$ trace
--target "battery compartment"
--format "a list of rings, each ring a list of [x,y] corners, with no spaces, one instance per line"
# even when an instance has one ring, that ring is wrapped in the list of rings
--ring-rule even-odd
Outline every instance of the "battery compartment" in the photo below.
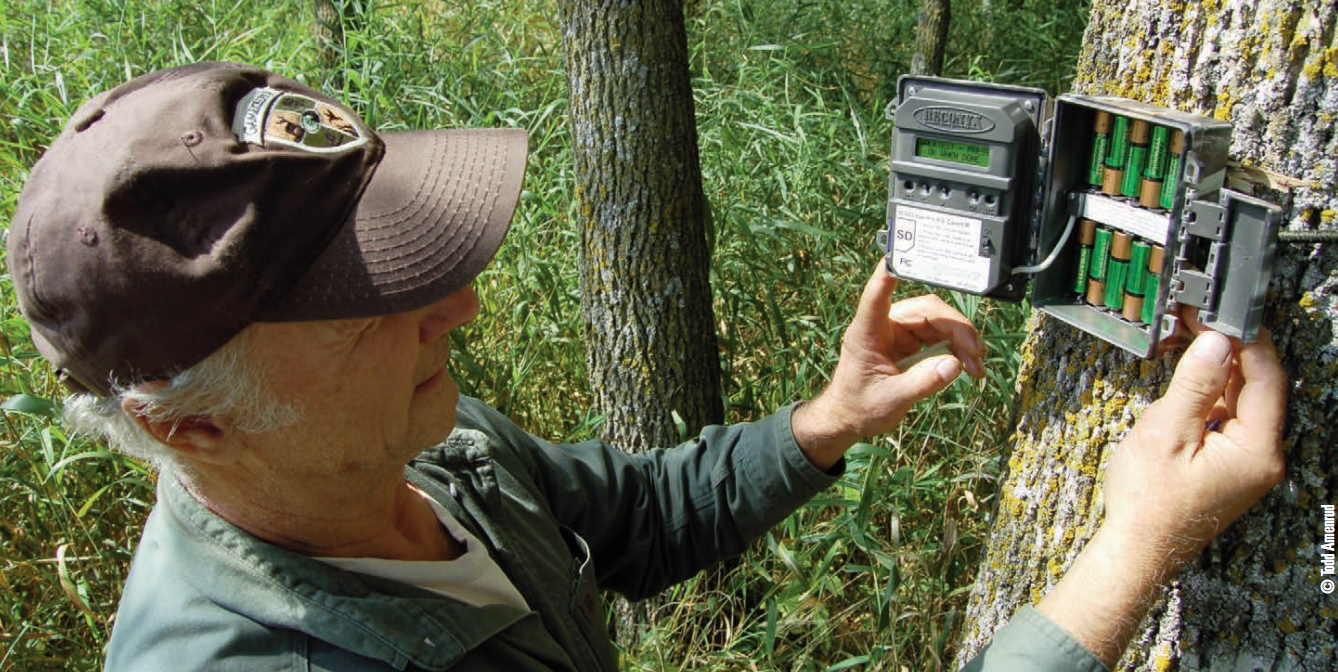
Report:
[[[1073,326],[1103,338],[1141,357],[1152,356],[1160,342],[1172,337],[1177,328],[1179,308],[1172,281],[1178,268],[1207,264],[1208,247],[1183,243],[1182,214],[1186,201],[1207,196],[1221,186],[1231,126],[1221,121],[1120,99],[1065,95],[1056,99],[1048,163],[1049,171],[1035,257],[1042,256],[1062,244],[1053,264],[1033,275],[1032,300],[1037,308]],[[1136,170],[1137,180],[1109,180],[1117,166],[1125,176]],[[1142,187],[1160,177],[1162,187],[1149,197]],[[1103,153],[1098,131],[1107,125],[1108,121]],[[1093,172],[1093,153],[1099,154],[1101,169]],[[1141,264],[1160,261],[1160,273]],[[1141,130],[1137,144],[1129,142],[1136,129]]]

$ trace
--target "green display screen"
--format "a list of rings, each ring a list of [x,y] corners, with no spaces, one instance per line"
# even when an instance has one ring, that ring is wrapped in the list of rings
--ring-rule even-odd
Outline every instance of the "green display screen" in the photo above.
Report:
[[[919,157],[968,165],[980,167],[989,167],[989,146],[920,137],[916,139],[915,155]]]

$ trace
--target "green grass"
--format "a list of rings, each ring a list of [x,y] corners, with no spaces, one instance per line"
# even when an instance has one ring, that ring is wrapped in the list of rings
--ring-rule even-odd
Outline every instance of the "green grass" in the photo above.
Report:
[[[587,438],[599,425],[590,412],[578,315],[573,197],[559,28],[551,2],[374,2],[334,70],[321,66],[310,30],[309,4],[166,0],[9,0],[0,6],[0,220],[7,223],[29,168],[83,98],[145,71],[204,59],[249,60],[337,92],[379,129],[502,124],[530,129],[532,153],[525,194],[508,244],[479,282],[485,315],[456,337],[455,372],[462,385],[546,438]],[[687,7],[703,171],[712,212],[713,280],[730,419],[748,420],[821,389],[864,281],[878,259],[872,240],[884,221],[890,128],[883,111],[907,62],[917,3],[910,1],[694,0]],[[624,658],[633,669],[937,670],[949,660],[986,525],[1001,447],[1011,430],[1012,388],[1025,309],[945,293],[980,326],[993,350],[989,381],[960,381],[912,415],[896,433],[856,447],[840,485],[799,511],[731,566],[676,587],[657,615],[658,627],[629,635]],[[152,475],[136,464],[62,431],[51,410],[60,390],[30,344],[6,275],[0,281],[0,565],[0,670],[97,670],[141,521],[152,504]],[[1034,0],[987,23],[975,2],[956,2],[947,73],[1064,89],[1074,63],[1085,16],[1059,0]],[[925,291],[908,283],[902,295]]]

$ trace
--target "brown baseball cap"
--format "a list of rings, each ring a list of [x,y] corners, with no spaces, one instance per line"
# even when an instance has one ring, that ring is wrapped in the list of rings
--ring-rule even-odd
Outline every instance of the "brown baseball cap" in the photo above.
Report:
[[[8,259],[20,306],[32,326],[33,341],[72,388],[109,396],[114,386],[169,377],[198,363],[251,323],[352,318],[390,314],[430,304],[466,286],[494,256],[507,230],[519,197],[527,154],[526,133],[519,129],[465,129],[374,133],[349,108],[295,81],[251,66],[206,62],[147,74],[85,102],[34,168],[21,194],[9,236]]]

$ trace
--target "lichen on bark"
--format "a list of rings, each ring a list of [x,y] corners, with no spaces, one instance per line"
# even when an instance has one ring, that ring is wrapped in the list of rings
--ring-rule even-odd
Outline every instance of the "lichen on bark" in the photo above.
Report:
[[[1320,592],[1323,504],[1338,504],[1334,429],[1338,424],[1338,244],[1279,245],[1264,320],[1272,332],[1291,381],[1286,434],[1288,468],[1285,481],[1208,548],[1196,564],[1183,573],[1152,612],[1119,667],[1128,670],[1338,670],[1334,633],[1338,630],[1338,598]],[[1228,120],[1235,124],[1231,157],[1276,178],[1270,181],[1228,180],[1284,207],[1285,230],[1335,229],[1338,205],[1338,137],[1333,126],[1338,110],[1338,7],[1333,3],[1225,0],[1208,2],[1095,0],[1074,89],[1082,93],[1122,96]],[[1020,605],[1036,602],[1059,577],[1097,525],[1101,515],[1101,466],[1146,405],[1163,391],[1176,360],[1175,352],[1144,362],[1052,319],[1036,316],[1031,323],[1019,383],[1018,427],[1008,454],[1008,475],[1001,486],[991,534],[968,611],[958,663],[973,655]]]

